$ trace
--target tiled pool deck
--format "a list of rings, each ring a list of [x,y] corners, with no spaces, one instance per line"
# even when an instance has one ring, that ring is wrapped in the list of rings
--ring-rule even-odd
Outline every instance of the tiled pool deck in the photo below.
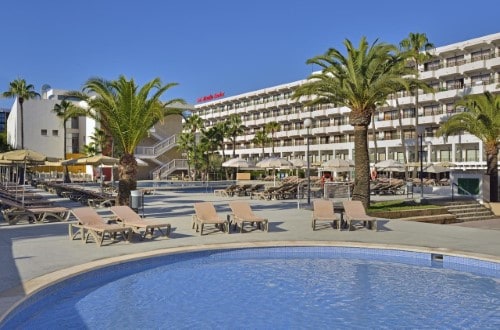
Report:
[[[351,231],[339,231],[326,226],[315,231],[311,230],[311,211],[306,208],[305,200],[301,200],[300,209],[296,200],[272,201],[253,200],[248,197],[218,197],[209,192],[198,193],[162,191],[154,195],[145,196],[145,214],[148,219],[168,219],[174,229],[170,239],[161,238],[127,243],[121,241],[99,247],[94,243],[83,244],[80,240],[68,240],[68,223],[58,223],[9,226],[0,221],[0,316],[14,304],[30,293],[47,284],[70,275],[107,264],[159,254],[221,248],[275,246],[326,246],[371,247],[443,254],[461,257],[473,257],[488,261],[500,262],[500,230],[420,223],[400,220],[384,220],[378,222],[378,232],[362,229]],[[269,233],[258,231],[226,234],[208,229],[202,237],[191,228],[191,216],[193,212],[193,203],[200,201],[212,201],[221,215],[230,214],[228,202],[236,199],[245,200],[251,203],[254,211],[270,220]],[[66,206],[80,206],[66,201]]]

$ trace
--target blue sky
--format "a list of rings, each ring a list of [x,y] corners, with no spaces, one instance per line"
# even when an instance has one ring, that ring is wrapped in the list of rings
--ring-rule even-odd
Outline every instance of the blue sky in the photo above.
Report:
[[[0,66],[0,92],[7,90],[9,82],[17,78],[24,78],[39,91],[44,83],[58,89],[79,90],[88,78],[97,76],[108,79],[115,79],[122,74],[142,84],[158,76],[165,83],[175,82],[180,84],[165,94],[164,100],[180,97],[193,105],[198,97],[223,92],[229,96],[306,78],[313,68],[305,64],[307,59],[323,53],[330,47],[344,49],[342,42],[347,38],[356,44],[363,35],[371,42],[377,40],[397,44],[411,32],[426,33],[430,42],[439,46],[500,32],[500,2],[493,0],[467,2],[447,1],[393,1],[273,0],[232,1],[228,0],[186,0],[178,1],[156,0],[95,0],[79,1],[57,0],[3,0],[0,15],[1,47]],[[0,100],[0,107],[11,107],[12,100]]]

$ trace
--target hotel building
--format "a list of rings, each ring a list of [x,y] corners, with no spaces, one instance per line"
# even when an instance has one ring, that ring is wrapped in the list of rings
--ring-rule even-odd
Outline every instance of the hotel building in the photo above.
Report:
[[[369,128],[369,152],[372,167],[375,160],[395,159],[402,161],[405,152],[408,161],[417,161],[418,157],[415,153],[415,144],[420,142],[415,133],[416,115],[422,138],[422,151],[424,163],[433,162],[451,162],[455,164],[455,169],[461,169],[461,176],[471,175],[478,178],[485,171],[486,163],[482,142],[474,136],[466,133],[445,137],[437,137],[436,132],[443,121],[464,109],[455,107],[455,102],[467,95],[480,94],[486,91],[500,93],[500,32],[478,38],[433,49],[431,52],[432,58],[419,67],[419,78],[434,89],[434,93],[424,93],[420,90],[416,109],[416,98],[407,92],[400,92],[390,98],[386,104],[378,108],[374,116],[375,131]],[[294,100],[292,96],[295,89],[306,82],[306,79],[233,96],[221,98],[204,103],[195,105],[194,113],[202,118],[207,128],[227,119],[232,114],[239,115],[247,131],[237,139],[236,152],[239,157],[255,161],[262,158],[262,147],[252,142],[256,132],[262,129],[265,124],[273,121],[279,123],[281,128],[275,135],[274,150],[275,155],[286,158],[305,158],[307,137],[310,133],[310,162],[317,165],[333,158],[354,159],[354,129],[349,123],[349,108],[327,105],[305,106],[302,99]],[[398,109],[402,109],[401,122],[405,148],[401,141]],[[303,126],[306,118],[312,119],[313,125],[308,129]],[[265,148],[266,156],[271,153],[271,143]],[[229,142],[226,146],[227,152],[233,149]]]

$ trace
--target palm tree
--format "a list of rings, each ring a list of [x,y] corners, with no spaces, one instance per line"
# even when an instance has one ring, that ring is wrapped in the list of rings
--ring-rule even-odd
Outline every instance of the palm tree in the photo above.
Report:
[[[354,129],[355,167],[356,172],[353,193],[353,200],[361,200],[365,207],[368,207],[370,199],[369,188],[369,160],[367,136],[368,128],[377,105],[386,102],[388,96],[402,86],[407,86],[410,78],[403,77],[412,71],[404,65],[405,57],[397,53],[397,48],[393,45],[375,42],[370,46],[364,36],[360,42],[356,49],[349,40],[343,41],[347,51],[346,57],[337,49],[331,48],[324,55],[320,55],[308,60],[306,64],[315,64],[322,68],[321,72],[312,74],[306,83],[298,87],[294,93],[293,98],[297,99],[303,96],[315,96],[308,101],[306,105],[323,104],[333,104],[350,108],[349,120]]]
[[[414,76],[418,81],[419,75],[419,65],[432,56],[427,52],[435,46],[429,42],[425,33],[409,33],[408,37],[400,42],[400,50],[404,52],[408,58],[410,64],[414,66]],[[418,139],[419,121],[418,108],[419,110],[419,86],[417,85],[412,87],[415,98],[415,142],[414,146],[415,148],[414,152],[415,156],[418,155],[419,149]],[[415,178],[416,174],[416,166],[413,175]],[[414,159],[415,162],[417,159]]]
[[[201,130],[204,126],[203,123],[203,119],[198,115],[192,115],[187,118],[185,122],[184,127],[192,133],[194,137],[194,142],[196,145],[196,133]]]
[[[483,184],[483,199],[489,202],[498,202],[498,149],[500,146],[500,94],[493,95],[489,92],[485,92],[484,94],[470,95],[457,102],[456,105],[465,107],[467,112],[458,113],[453,115],[445,122],[441,126],[437,133],[439,135],[447,135],[454,134],[466,131],[480,139],[483,143],[487,159],[487,165],[486,174],[489,178],[489,185]]]
[[[265,130],[263,129],[264,130],[257,131],[252,141],[254,143],[257,145],[261,146],[262,150],[262,158],[264,158],[265,152],[264,147],[265,149],[265,145],[269,142],[270,139],[267,134]]]
[[[183,132],[179,135],[178,146],[179,150],[185,153],[186,155],[188,167],[188,176],[191,177],[191,166],[193,162],[194,148],[195,145],[194,140],[195,142],[194,134],[189,131],[187,132]]]
[[[62,119],[63,131],[63,159],[66,159],[67,149],[67,131],[66,124],[68,119],[67,114],[72,107],[74,107],[72,103],[66,100],[62,100],[60,104],[55,104],[52,110],[56,115],[58,117]],[[68,167],[64,165],[64,182],[69,184],[70,180]]]
[[[34,85],[26,83],[25,79],[18,79],[11,82],[9,89],[5,92],[2,93],[3,97],[13,98],[17,98],[20,106],[20,112],[21,134],[21,149],[24,149],[24,126],[23,107],[24,101],[35,98],[40,96],[40,94],[34,91]]]
[[[266,132],[271,134],[272,155],[273,157],[274,155],[274,149],[275,137],[275,133],[280,131],[281,127],[281,125],[277,122],[273,121],[266,124],[265,125],[265,130]]]
[[[121,147],[124,153],[120,156],[119,169],[118,201],[119,205],[128,205],[131,191],[137,188],[137,162],[134,155],[135,147],[148,135],[149,129],[167,116],[173,114],[182,115],[182,110],[175,108],[174,104],[186,104],[182,99],[175,99],[165,102],[160,101],[160,97],[171,88],[178,84],[172,83],[163,85],[160,79],[156,78],[139,87],[133,79],[128,80],[122,75],[116,80],[111,81],[100,78],[90,78],[85,84],[82,92],[75,91],[68,93],[68,95],[84,101],[88,104],[88,108],[79,108],[76,112],[83,111],[87,116],[95,119],[100,125],[102,129],[113,137],[114,143]]]
[[[235,114],[231,114],[227,122],[225,122],[226,126],[225,129],[226,137],[231,141],[233,149],[232,156],[233,158],[236,157],[236,138],[241,135],[245,132],[245,128],[242,124],[242,122],[241,117]]]

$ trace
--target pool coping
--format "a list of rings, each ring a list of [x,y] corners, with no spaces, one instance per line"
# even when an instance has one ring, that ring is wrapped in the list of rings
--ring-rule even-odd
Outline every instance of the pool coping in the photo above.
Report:
[[[48,273],[24,282],[18,286],[4,291],[0,293],[0,300],[12,300],[13,304],[0,317],[0,324],[18,307],[35,294],[51,286],[78,275],[91,271],[125,262],[132,261],[173,254],[215,250],[223,250],[243,248],[286,247],[331,247],[360,248],[386,250],[395,250],[420,253],[437,254],[472,259],[500,264],[500,257],[445,248],[436,248],[394,244],[351,242],[343,242],[311,241],[307,240],[301,241],[291,241],[268,241],[228,243],[218,243],[184,246],[165,248],[105,258],[73,266]]]

